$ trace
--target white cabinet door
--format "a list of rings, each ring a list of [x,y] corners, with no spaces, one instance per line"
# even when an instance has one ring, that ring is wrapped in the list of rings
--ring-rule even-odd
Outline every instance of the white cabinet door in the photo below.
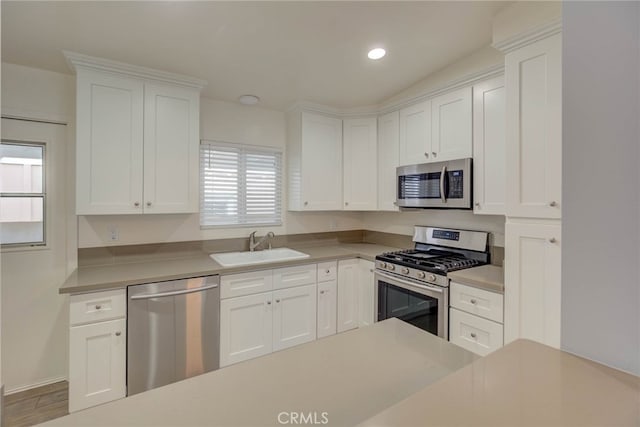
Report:
[[[376,210],[377,206],[377,123],[376,118],[362,118],[358,119],[345,119],[343,123],[344,195],[344,209],[357,211]]]
[[[430,161],[442,161],[472,157],[472,90],[470,86],[437,97],[431,100],[432,116],[431,124],[432,128],[431,154]]]
[[[561,299],[561,226],[557,224],[541,224],[507,223],[505,242],[505,273],[504,320],[505,342],[507,343],[519,338],[531,339],[556,348],[560,347]]]
[[[394,111],[378,118],[378,203],[377,208],[381,211],[399,211],[396,205],[397,199],[397,186],[396,169],[399,165],[399,111]]]
[[[342,120],[311,113],[302,112],[302,148],[301,171],[301,200],[303,210],[342,210],[342,181],[343,174],[342,151]]]
[[[375,319],[374,280],[374,263],[368,260],[360,259],[359,262],[360,271],[359,284],[359,301],[358,305],[359,309],[359,327],[371,325],[374,323]]]
[[[358,259],[352,259],[348,260],[342,260],[338,262],[338,281],[337,304],[337,331],[341,332],[357,328],[359,323],[359,310],[358,306],[360,289],[359,264]]]
[[[118,319],[81,326],[70,327],[69,380],[69,411],[73,412],[113,400],[126,397],[126,319]]]
[[[316,294],[317,288],[315,284],[278,290],[273,292],[273,350],[275,351],[312,341],[316,339],[316,310],[317,306]]]
[[[475,353],[481,356],[485,356],[503,346],[503,325],[453,308],[449,310],[450,316],[450,342]]]
[[[199,210],[199,90],[165,85],[146,83],[145,87],[144,132],[144,213],[193,213]]]
[[[473,100],[474,104],[473,117],[473,135],[474,214],[505,215],[506,148],[505,139],[505,96],[504,77],[498,77],[476,85],[473,89]]]
[[[78,70],[77,82],[76,193],[76,213],[80,215],[91,214],[133,214],[142,213],[143,193],[143,82],[132,78],[121,77],[111,74],[82,70]]]
[[[400,110],[399,115],[399,165],[405,165],[425,163],[431,161],[431,101],[425,101]]]
[[[506,206],[507,216],[516,217],[547,218],[561,218],[561,157],[562,151],[561,82],[562,78],[561,59],[561,35],[558,34],[526,46],[507,54],[505,58],[506,118],[506,171],[507,179]]]
[[[317,339],[335,334],[337,330],[337,284],[336,280],[332,280],[318,283],[317,288]]]
[[[272,349],[272,309],[273,303],[272,292],[264,293],[222,300],[220,304],[220,363],[221,367],[263,355],[271,353]]]

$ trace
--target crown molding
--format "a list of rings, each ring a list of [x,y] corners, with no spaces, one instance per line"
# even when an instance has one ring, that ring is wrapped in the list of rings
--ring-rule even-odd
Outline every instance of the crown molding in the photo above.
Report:
[[[535,27],[529,30],[500,41],[492,43],[492,47],[506,54],[507,53],[556,34],[561,33],[562,29],[562,20],[559,16],[558,18],[541,25]]]
[[[384,103],[377,105],[344,109],[336,108],[307,101],[298,101],[286,110],[287,113],[303,110],[305,111],[318,113],[336,118],[345,118],[375,116],[388,113],[423,101],[434,97],[463,87],[472,85],[480,81],[496,77],[504,74],[504,64],[497,64],[476,72],[468,74],[458,79],[453,80],[442,86],[419,94],[410,98],[403,99],[392,103]]]
[[[70,68],[76,72],[80,69],[85,69],[123,74],[132,77],[191,87],[200,90],[207,85],[207,81],[187,76],[162,71],[106,59],[100,58],[63,50],[63,54]]]

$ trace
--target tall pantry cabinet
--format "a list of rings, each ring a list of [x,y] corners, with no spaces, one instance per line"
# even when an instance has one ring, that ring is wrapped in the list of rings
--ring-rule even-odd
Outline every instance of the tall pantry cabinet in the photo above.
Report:
[[[561,277],[560,272],[561,248],[561,76],[561,29],[559,21],[555,26],[545,26],[539,33],[529,32],[520,40],[511,39],[497,47],[505,52],[506,128],[506,200],[505,271],[505,313],[504,326],[505,344],[519,338],[531,339],[558,348],[560,344]]]

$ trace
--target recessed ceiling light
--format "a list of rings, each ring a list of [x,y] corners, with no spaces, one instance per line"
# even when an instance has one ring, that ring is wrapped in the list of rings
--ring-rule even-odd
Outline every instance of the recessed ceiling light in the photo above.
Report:
[[[254,105],[258,103],[260,99],[260,98],[254,95],[243,95],[238,98],[238,99],[241,104],[248,105]]]
[[[374,48],[368,52],[368,58],[375,60],[380,59],[386,55],[386,53],[385,49],[381,48]]]

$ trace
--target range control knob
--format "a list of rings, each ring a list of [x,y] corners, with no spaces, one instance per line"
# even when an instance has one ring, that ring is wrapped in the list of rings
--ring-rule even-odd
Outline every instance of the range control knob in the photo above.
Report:
[[[384,262],[381,262],[379,266],[381,267],[379,268],[386,268],[387,266],[388,265]]]
[[[421,279],[424,279],[426,276],[427,275],[423,272],[418,272],[417,277]]]
[[[409,274],[409,269],[405,267],[406,268],[402,268],[402,273],[405,274]]]
[[[395,266],[393,264],[389,264],[388,267],[388,269],[392,271],[395,270]]]
[[[428,280],[432,282],[435,282],[436,280],[436,276],[433,274],[431,274],[428,276]]]

